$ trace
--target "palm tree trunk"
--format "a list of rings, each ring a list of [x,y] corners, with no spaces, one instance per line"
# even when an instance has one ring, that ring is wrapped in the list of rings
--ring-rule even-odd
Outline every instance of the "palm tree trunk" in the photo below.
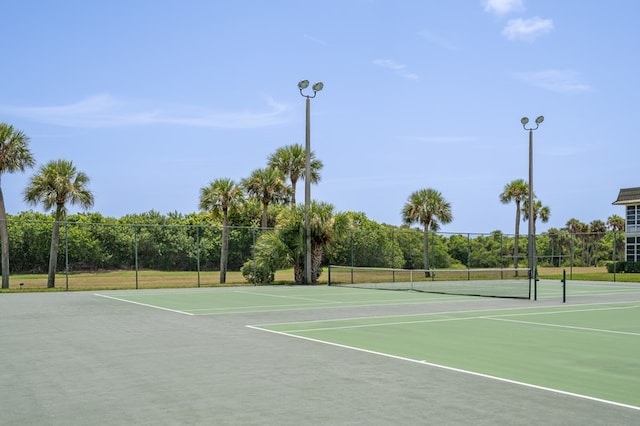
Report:
[[[428,232],[428,224],[424,224],[423,243],[423,253],[424,259],[425,277],[429,277],[430,276],[429,267],[430,269],[429,260],[429,255]]]
[[[262,213],[261,222],[262,231],[265,231],[267,227],[268,223],[268,203],[263,203],[263,209]]]
[[[6,212],[2,189],[0,188],[0,234],[1,256],[1,261],[2,283],[1,288],[5,289],[9,287],[9,277],[10,273],[9,262],[9,247],[8,226],[6,218]]]
[[[296,204],[296,192],[297,178],[291,178],[290,176],[291,184],[291,205],[293,208]]]
[[[518,268],[518,260],[519,242],[520,222],[521,218],[520,217],[521,211],[519,202],[516,202],[516,210],[515,231],[514,254],[514,269]]]
[[[304,257],[302,257],[301,260],[294,265],[294,275],[295,283],[299,285],[304,283]]]
[[[226,277],[228,258],[229,232],[228,219],[227,214],[228,213],[224,212],[222,235],[221,255],[220,262],[220,283],[222,284],[226,283]]]
[[[47,288],[55,288],[55,278],[57,266],[57,259],[59,239],[59,235],[60,223],[59,219],[62,215],[59,209],[56,212],[56,217],[53,226],[51,242],[48,275]]]
[[[323,246],[314,246],[312,249],[312,284],[317,284],[320,273],[320,268],[323,255]]]

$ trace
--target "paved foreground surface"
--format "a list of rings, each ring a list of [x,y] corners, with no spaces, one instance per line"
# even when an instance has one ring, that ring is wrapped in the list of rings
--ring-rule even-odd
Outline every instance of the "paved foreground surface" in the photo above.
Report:
[[[404,361],[250,329],[245,325],[304,320],[418,313],[440,310],[473,309],[468,303],[454,303],[322,309],[205,316],[189,316],[103,298],[87,292],[0,294],[0,385],[0,424],[5,425],[388,425],[635,425],[640,424],[640,411],[585,400]],[[522,306],[530,301],[483,301],[485,307]]]

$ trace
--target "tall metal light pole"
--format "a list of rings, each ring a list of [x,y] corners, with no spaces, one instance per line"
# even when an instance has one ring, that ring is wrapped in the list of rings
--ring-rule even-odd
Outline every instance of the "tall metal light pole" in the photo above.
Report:
[[[535,121],[536,126],[527,128],[529,121],[529,117],[524,117],[521,119],[521,123],[524,129],[529,132],[529,169],[528,192],[528,205],[529,209],[528,220],[528,253],[529,257],[528,262],[528,266],[534,279],[534,288],[537,287],[536,282],[537,278],[536,259],[535,232],[534,203],[533,180],[533,131],[537,129],[544,120],[544,116],[538,116]],[[534,294],[534,298],[536,298],[535,293]]]
[[[311,237],[309,214],[311,201],[311,181],[310,158],[311,154],[310,139],[310,99],[315,98],[316,94],[323,89],[323,82],[316,82],[312,87],[313,95],[304,95],[303,90],[309,87],[309,80],[303,80],[298,83],[298,87],[301,95],[306,98],[305,155],[305,207],[304,211],[305,243],[305,260],[304,262],[305,284],[312,284]]]

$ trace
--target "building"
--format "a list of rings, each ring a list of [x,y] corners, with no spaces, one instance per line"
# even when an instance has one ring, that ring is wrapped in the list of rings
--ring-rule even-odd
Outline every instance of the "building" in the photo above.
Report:
[[[640,187],[620,189],[617,200],[612,204],[626,206],[626,226],[625,231],[626,261],[636,262],[640,262]]]

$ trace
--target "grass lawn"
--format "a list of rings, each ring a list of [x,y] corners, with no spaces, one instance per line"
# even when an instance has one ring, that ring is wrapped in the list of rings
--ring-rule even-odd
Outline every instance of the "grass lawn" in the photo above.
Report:
[[[10,291],[28,290],[33,291],[78,290],[131,289],[140,288],[167,288],[204,287],[221,286],[218,271],[212,271],[200,272],[199,277],[196,271],[162,271],[144,270],[137,273],[133,271],[111,271],[72,273],[68,275],[61,273],[56,275],[55,289],[47,289],[47,274],[17,274],[10,277]],[[225,286],[242,285],[253,285],[248,283],[239,271],[228,271]],[[274,284],[294,284],[294,273],[292,269],[277,271]]]
[[[10,277],[10,290],[0,290],[0,292],[23,291],[97,290],[114,289],[173,288],[222,286],[219,282],[219,272],[215,271],[200,272],[199,277],[197,272],[190,271],[172,272],[146,270],[137,272],[133,271],[114,271],[71,273],[67,276],[63,273],[56,275],[56,289],[46,289],[47,278],[46,274],[17,274]],[[538,272],[541,279],[561,279],[564,269],[569,280],[603,281],[612,282],[640,282],[640,274],[629,274],[619,273],[615,275],[607,272],[605,267],[589,267],[559,268],[541,267]],[[228,271],[225,286],[244,285],[253,285],[248,283],[239,271]],[[275,278],[275,284],[294,284],[294,274],[293,269],[277,271]],[[318,283],[326,284],[327,274],[326,267]]]
[[[618,282],[640,282],[640,274],[633,274],[617,273],[615,274],[607,272],[606,266],[600,267],[542,267],[538,268],[538,274],[541,279],[562,279],[564,269],[568,280],[572,280]]]

